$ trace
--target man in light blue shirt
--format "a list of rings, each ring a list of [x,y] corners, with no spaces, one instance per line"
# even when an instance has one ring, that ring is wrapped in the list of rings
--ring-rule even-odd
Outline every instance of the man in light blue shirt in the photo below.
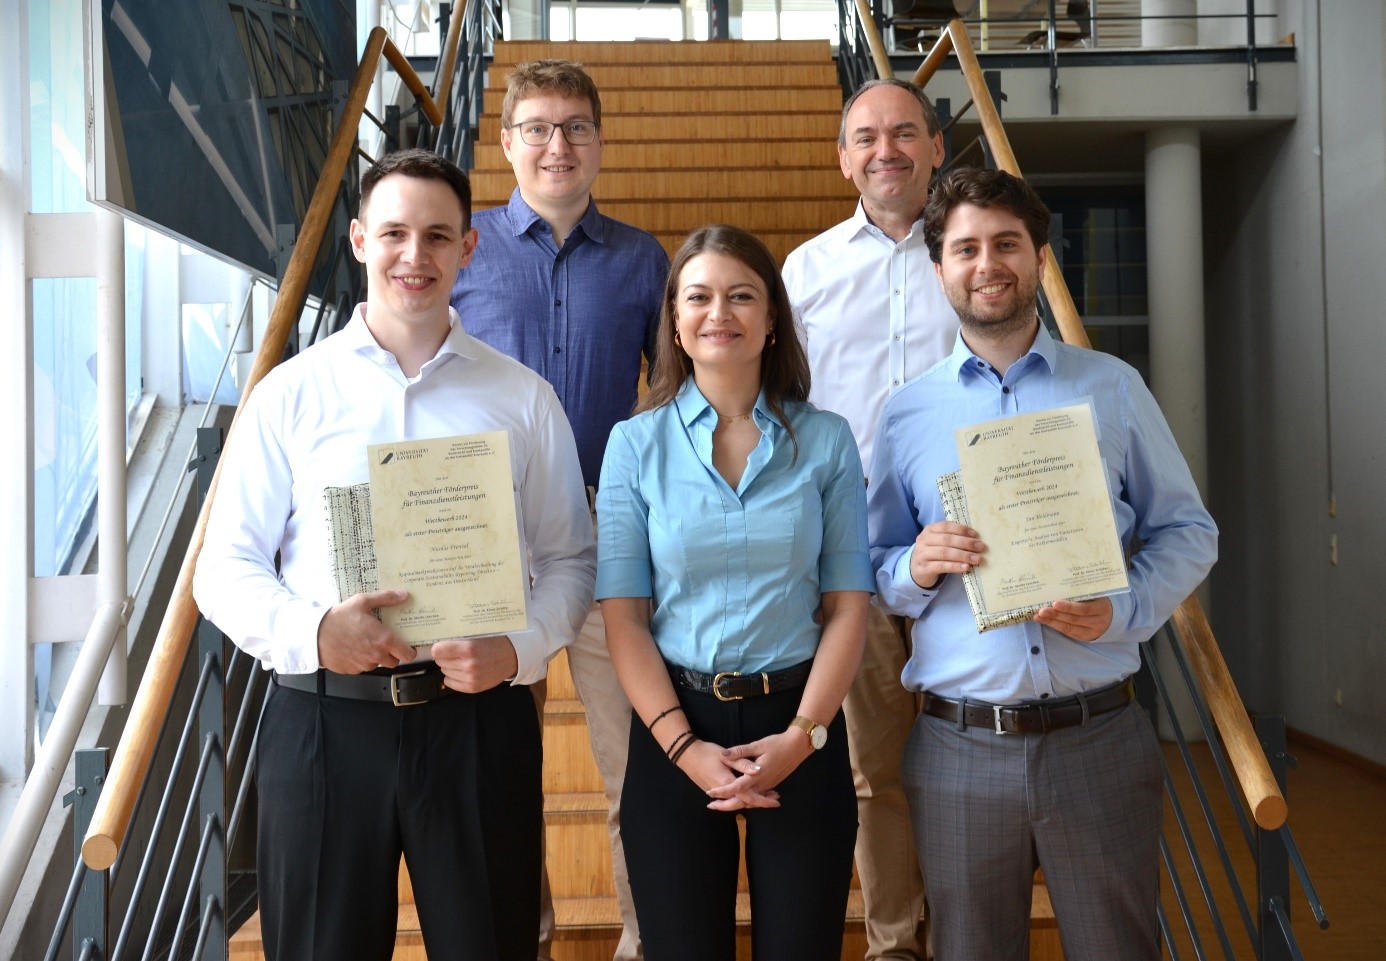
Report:
[[[924,706],[901,763],[926,880],[937,960],[1023,958],[1028,950],[1029,900],[1034,869],[1042,865],[1068,961],[1159,958],[1156,911],[1161,790],[1160,752],[1142,708],[1132,703],[1130,677],[1139,668],[1139,643],[1147,640],[1206,575],[1216,557],[1216,531],[1163,417],[1135,370],[1109,356],[1055,342],[1036,319],[1035,296],[1044,262],[1049,213],[1027,184],[1001,171],[958,170],[935,188],[924,219],[931,258],[962,324],[952,355],[889,399],[878,428],[869,493],[870,531],[880,604],[914,619],[914,651],[902,677],[907,688],[924,693]],[[984,561],[988,547],[977,530],[945,520],[936,478],[959,467],[952,429],[1013,414],[1090,400],[1120,537],[1129,553],[1129,591],[1088,601],[1056,600],[1027,622],[978,633],[959,574]]]
[[[478,212],[473,221],[480,238],[469,269],[459,272],[450,298],[469,334],[523,363],[551,383],[573,429],[585,484],[590,490],[598,484],[603,454],[612,425],[630,416],[637,399],[642,355],[651,359],[669,257],[651,234],[600,214],[591,193],[604,153],[599,90],[579,64],[558,59],[519,64],[509,75],[502,110],[502,146],[518,184],[506,206]],[[600,611],[595,608],[566,655],[576,691],[585,708],[589,736],[608,800],[614,880],[623,926],[614,961],[636,961],[642,954],[619,833],[620,794],[625,768],[631,708],[611,666]],[[552,935],[552,907],[545,883],[540,958],[547,958]],[[544,691],[536,687],[536,699],[542,708]]]

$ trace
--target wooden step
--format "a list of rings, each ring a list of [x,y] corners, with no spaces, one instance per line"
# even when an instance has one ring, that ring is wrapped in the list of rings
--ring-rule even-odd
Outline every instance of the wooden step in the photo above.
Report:
[[[714,142],[794,140],[834,145],[839,132],[841,102],[831,111],[784,111],[766,115],[735,113],[719,116],[675,114],[655,111],[615,112],[603,111],[603,132],[609,143],[616,139],[631,142],[644,140]],[[481,143],[500,143],[500,125],[498,113],[481,117],[478,136]]]
[[[799,41],[666,41],[606,42],[582,41],[549,42],[545,41],[499,41],[494,44],[492,70],[503,70],[518,63],[538,59],[560,58],[579,61],[585,65],[642,63],[654,61],[692,64],[831,62],[831,46],[827,40],[803,40]]]
[[[667,88],[642,87],[631,89],[602,90],[603,124],[607,126],[609,114],[653,114],[666,117],[679,116],[696,116],[710,123],[714,115],[737,114],[761,116],[765,114],[792,111],[840,110],[842,105],[841,89],[835,84],[806,87],[786,87],[779,85],[765,85],[735,89],[703,88],[700,81],[693,82]],[[487,100],[487,110],[491,110],[491,99],[499,104],[499,92],[490,92],[494,96]]]
[[[820,87],[840,90],[836,67],[831,61],[786,64],[722,63],[711,71],[702,66],[652,58],[647,62],[624,64],[589,64],[584,67],[599,89],[604,109],[609,94],[624,90],[657,89],[680,89],[686,87],[694,76],[702,87]],[[488,71],[486,95],[504,96],[509,69],[493,67]]]
[[[660,141],[616,140],[608,136],[605,142],[600,179],[613,173],[679,168],[723,169],[828,169],[841,178],[834,138],[812,141],[800,139],[773,142],[757,140]],[[473,174],[491,172],[511,172],[511,166],[505,158],[500,143],[481,143],[475,147]]]
[[[674,169],[639,171],[600,171],[594,190],[600,204],[629,200],[674,200],[682,202],[702,199],[760,201],[768,197],[789,198],[801,197],[808,198],[842,197],[845,202],[857,196],[853,183],[844,179],[838,169],[818,168],[736,170]],[[515,185],[514,173],[508,169],[502,172],[475,171],[470,178],[476,197],[508,198]]]

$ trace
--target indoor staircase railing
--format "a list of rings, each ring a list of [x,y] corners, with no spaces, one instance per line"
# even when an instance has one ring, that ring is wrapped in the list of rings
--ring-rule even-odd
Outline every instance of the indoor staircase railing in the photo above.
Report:
[[[264,671],[224,641],[211,625],[203,625],[196,671],[186,671],[198,613],[190,588],[217,482],[222,431],[204,428],[190,469],[198,469],[201,509],[117,749],[107,769],[106,748],[78,752],[75,790],[65,799],[75,807],[80,851],[46,956],[55,959],[69,940],[76,958],[227,958],[228,921],[237,921],[253,908],[253,883],[228,903],[227,856],[247,807]],[[319,255],[338,203],[351,205],[357,186],[358,129],[363,118],[382,126],[387,146],[400,145],[399,117],[375,118],[364,108],[382,57],[417,99],[420,146],[434,146],[444,133],[452,150],[469,150],[468,123],[452,124],[448,108],[466,118],[470,96],[479,100],[483,58],[499,25],[490,0],[474,0],[454,16],[443,15],[445,34],[431,92],[382,27],[371,30],[336,123],[331,141],[243,393],[247,395],[296,343],[310,288],[337,273],[346,259],[338,249],[326,271],[318,269]],[[350,309],[352,297],[322,297],[307,339],[316,340]],[[144,815],[149,835],[136,837],[130,830],[143,803],[159,793],[158,811]],[[477,74],[469,89],[458,95],[453,80]],[[122,865],[140,862],[134,878],[119,876]],[[179,821],[176,838],[165,837],[164,827]],[[185,675],[193,680],[193,692],[178,690]],[[157,889],[156,903],[143,899]],[[234,436],[234,416],[226,440]]]
[[[1154,654],[1160,635],[1142,647],[1154,695],[1170,724],[1183,766],[1198,802],[1246,934],[1259,959],[1302,958],[1288,917],[1288,871],[1292,866],[1319,927],[1329,924],[1287,824],[1288,809],[1282,788],[1290,759],[1285,750],[1284,718],[1260,716],[1253,727],[1197,596],[1191,594],[1178,608],[1163,632],[1178,674],[1168,678]],[[971,99],[951,120],[974,108],[982,131],[980,140],[987,163],[1020,177],[1021,173],[963,20],[950,21],[911,79],[924,88],[951,54],[956,57]],[[1181,941],[1192,947],[1195,957],[1205,958],[1200,929],[1212,929],[1227,960],[1236,957],[1202,857],[1166,763],[1167,799],[1209,915],[1200,926],[1168,843],[1161,841],[1169,888],[1186,923],[1182,932],[1176,931],[1162,909],[1160,922],[1173,958]],[[1212,763],[1234,805],[1242,833],[1257,867],[1258,913],[1254,919],[1185,733],[1179,724],[1176,706],[1181,686],[1197,713]],[[1092,348],[1053,251],[1048,251],[1042,281],[1046,311],[1066,343]],[[875,64],[890,63],[876,21],[864,14],[858,19]],[[1241,802],[1251,814],[1254,825],[1248,824]]]

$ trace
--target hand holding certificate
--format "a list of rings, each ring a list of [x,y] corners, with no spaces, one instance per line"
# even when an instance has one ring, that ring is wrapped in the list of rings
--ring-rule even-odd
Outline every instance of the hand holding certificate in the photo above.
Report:
[[[1126,560],[1118,537],[1090,405],[1079,405],[1013,416],[956,430],[960,471],[939,478],[938,485],[947,518],[973,527],[989,549],[984,561],[962,577],[980,631],[1030,619],[1041,607],[1057,599],[1090,599],[1128,589]]]

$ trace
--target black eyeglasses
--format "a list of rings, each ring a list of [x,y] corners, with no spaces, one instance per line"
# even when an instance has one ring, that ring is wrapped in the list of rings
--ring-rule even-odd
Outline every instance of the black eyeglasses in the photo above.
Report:
[[[578,146],[590,144],[595,140],[599,126],[594,120],[572,120],[558,124],[540,120],[529,120],[510,125],[510,129],[519,128],[521,140],[530,146],[542,146],[548,144],[552,138],[555,129],[562,129],[564,138],[569,145]]]

